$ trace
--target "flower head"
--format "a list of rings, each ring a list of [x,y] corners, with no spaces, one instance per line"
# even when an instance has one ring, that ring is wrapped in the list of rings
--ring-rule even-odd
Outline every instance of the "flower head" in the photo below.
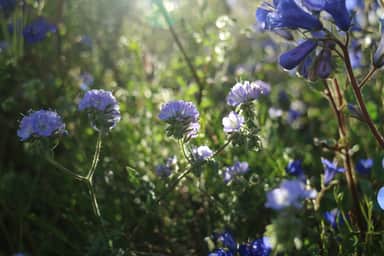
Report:
[[[377,195],[377,201],[381,209],[384,210],[384,186],[380,188]]]
[[[87,111],[92,125],[94,129],[98,130],[107,131],[115,127],[121,118],[119,106],[117,101],[110,91],[106,91],[101,89],[88,90],[79,103],[78,108],[81,111]]]
[[[340,211],[337,209],[333,209],[333,210],[325,212],[324,214],[324,218],[332,227],[332,228],[336,229],[338,225],[340,225],[344,223],[342,218],[341,215]]]
[[[356,170],[359,174],[364,175],[369,175],[373,166],[373,160],[369,158],[367,159],[360,159],[356,164]]]
[[[63,122],[61,117],[55,112],[46,110],[40,110],[34,111],[29,113],[28,115],[23,117],[20,123],[19,130],[18,128],[17,134],[22,142],[28,139],[32,136],[41,137],[49,137],[56,134],[62,134],[66,133],[65,126]]]
[[[155,171],[157,175],[157,176],[162,177],[166,177],[170,176],[171,173],[174,168],[175,170],[175,168],[177,164],[177,160],[176,156],[171,156],[173,157],[168,157],[165,164],[161,164],[156,166]]]
[[[270,93],[270,85],[262,81],[258,80],[259,81],[249,82],[250,81],[239,82],[234,85],[231,90],[227,97],[227,104],[231,106],[236,106],[241,104],[244,103],[252,101],[256,99],[261,95],[266,95]]]
[[[266,207],[271,208],[275,210],[281,210],[288,207],[301,208],[302,206],[302,200],[315,197],[317,192],[314,190],[307,189],[302,181],[297,179],[295,180],[283,180],[279,187],[272,190],[267,193],[267,201],[265,205]]]
[[[323,27],[321,23],[317,18],[307,11],[298,6],[295,0],[277,0],[272,3],[264,2],[261,7],[258,8],[256,12],[256,19],[261,25],[263,29],[271,30],[282,29],[298,29],[300,28],[312,31],[321,30]]]
[[[294,68],[302,62],[306,57],[308,55],[316,48],[317,44],[317,42],[313,40],[308,39],[303,42],[296,47],[282,54],[279,58],[279,64],[284,68],[290,70]]]
[[[237,249],[237,244],[235,240],[230,232],[227,231],[222,233],[217,236],[217,241],[218,241],[222,243],[224,247],[228,248],[230,252],[235,253]]]
[[[180,139],[186,136],[189,137],[196,137],[200,127],[198,122],[199,120],[199,113],[193,103],[180,100],[178,101],[172,101],[167,103],[163,105],[158,116],[161,120],[166,122],[170,125],[167,130],[169,136],[173,136],[178,139]]]
[[[285,169],[288,174],[299,177],[304,175],[304,172],[302,168],[302,161],[300,160],[294,160],[289,162]]]
[[[344,172],[344,168],[338,167],[337,166],[337,165],[324,158],[321,158],[321,161],[324,167],[324,173],[325,171],[324,178],[324,184],[327,185],[334,177],[336,173],[340,173]]]
[[[241,115],[233,111],[231,111],[227,116],[223,118],[222,123],[224,127],[224,132],[229,133],[239,132],[244,125],[244,117]]]
[[[23,32],[23,36],[25,41],[29,44],[33,44],[42,41],[49,32],[55,33],[57,29],[56,26],[49,23],[44,19],[44,18],[40,17],[39,18],[35,20],[29,24],[24,27]]]
[[[316,77],[318,77],[322,79],[324,79],[328,78],[332,71],[331,54],[331,50],[327,48],[324,48],[317,57],[314,66],[314,70]]]
[[[247,162],[241,162],[237,161],[233,166],[227,167],[225,168],[223,174],[225,184],[226,183],[227,183],[235,178],[236,176],[247,173],[249,170],[249,166]]]
[[[207,146],[203,145],[205,146],[200,146],[193,149],[192,152],[192,156],[194,160],[201,161],[207,160],[209,158],[213,155],[213,151]]]
[[[348,31],[351,25],[351,18],[349,12],[346,7],[346,0],[323,0],[324,4],[324,10],[329,13],[332,17],[337,27],[344,31]]]

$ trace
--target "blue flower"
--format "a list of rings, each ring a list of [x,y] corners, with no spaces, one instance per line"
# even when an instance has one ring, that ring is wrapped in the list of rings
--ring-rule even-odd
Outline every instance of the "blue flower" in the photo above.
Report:
[[[205,146],[200,146],[196,148],[193,148],[192,152],[192,156],[194,160],[198,161],[202,161],[206,160],[212,156],[213,155],[213,151],[207,146],[203,145]]]
[[[314,70],[316,77],[318,77],[322,79],[324,79],[328,78],[332,71],[331,54],[331,50],[327,48],[324,48],[317,57],[315,63],[315,70]]]
[[[230,232],[227,231],[222,233],[217,236],[217,241],[221,242],[225,248],[226,246],[227,250],[228,248],[230,252],[235,253],[237,249],[237,244],[235,240]]]
[[[312,31],[321,30],[323,27],[321,23],[318,18],[307,12],[297,5],[294,0],[274,0],[273,4],[265,2],[257,9],[256,14],[256,18],[258,22],[262,24],[261,26],[265,29],[270,30],[282,29],[286,28],[291,29],[298,29],[300,28]]]
[[[86,72],[85,72],[80,75],[80,88],[83,90],[88,90],[90,86],[94,83],[94,78],[90,73]]]
[[[382,32],[380,41],[376,50],[373,57],[373,65],[377,68],[382,68],[380,67],[384,66],[384,19],[379,20],[381,21]]]
[[[156,175],[162,177],[166,177],[170,176],[170,175],[172,171],[175,167],[177,163],[177,159],[176,156],[171,157],[167,158],[166,163],[164,164],[157,165],[155,169]]]
[[[251,256],[268,256],[270,255],[272,251],[272,247],[268,237],[263,237],[253,241],[251,244],[251,252],[252,252]]]
[[[336,228],[344,223],[340,212],[338,209],[333,209],[333,210],[325,212],[324,214],[324,218],[332,227],[332,228],[336,229]]]
[[[351,25],[351,18],[349,12],[346,7],[346,4],[345,0],[325,0],[324,9],[326,11],[331,15],[334,20],[335,24],[342,30],[344,31],[348,31]]]
[[[377,197],[377,201],[381,209],[384,210],[384,187],[381,187],[378,192]]]
[[[356,164],[356,170],[359,174],[364,175],[369,175],[373,166],[373,160],[369,158],[367,159],[360,159]]]
[[[317,193],[315,190],[311,190],[306,188],[304,183],[300,180],[296,179],[294,180],[283,180],[279,187],[267,192],[267,202],[265,203],[265,207],[274,209],[275,210],[280,210],[284,209],[288,207],[301,208],[302,206],[302,202],[304,199],[315,198]]]
[[[232,252],[224,250],[225,249],[215,249],[215,250],[209,253],[208,256],[234,256],[234,254]]]
[[[234,179],[236,176],[247,173],[249,170],[249,166],[247,162],[241,162],[237,161],[234,165],[229,167],[225,168],[223,174],[224,182],[227,183]]]
[[[333,179],[337,172],[338,173],[342,173],[346,170],[343,169],[345,168],[337,167],[337,165],[324,158],[321,158],[321,161],[324,167],[324,184],[327,185]]]
[[[227,104],[231,106],[235,106],[252,101],[256,99],[261,95],[266,95],[270,93],[270,85],[262,81],[258,80],[258,81],[251,82],[247,81],[241,82],[236,83],[232,88],[227,97]]]
[[[66,134],[65,125],[63,122],[61,117],[55,112],[46,110],[39,110],[37,111],[31,111],[28,115],[23,117],[20,123],[19,130],[18,128],[17,134],[22,142],[28,139],[32,136],[41,137],[48,137],[52,136],[56,134]]]
[[[302,168],[302,161],[300,160],[294,160],[289,162],[285,169],[288,174],[299,177],[304,175],[304,172]]]
[[[12,13],[16,6],[16,0],[0,0],[0,15],[2,14],[6,17],[10,15]]]
[[[178,139],[180,139],[184,137],[188,138],[192,138],[197,136],[198,131],[200,127],[198,122],[199,120],[199,113],[198,111],[192,102],[187,102],[180,100],[178,101],[172,101],[167,103],[163,105],[158,116],[160,120],[167,122],[170,125],[167,129],[168,136],[173,136]]]
[[[35,20],[29,24],[24,27],[23,32],[23,36],[26,43],[30,44],[34,44],[43,40],[48,33],[50,32],[54,33],[57,29],[56,26],[49,23],[44,19],[44,18],[40,17]]]
[[[362,67],[363,54],[362,52],[360,43],[356,40],[352,40],[349,49],[348,47],[349,56],[351,63],[352,68],[354,69]]]
[[[307,55],[305,58],[299,65],[297,70],[299,75],[306,79],[310,79],[310,72],[313,65],[313,58],[312,54]]]
[[[87,111],[93,128],[98,131],[107,131],[115,127],[121,118],[119,106],[117,101],[110,91],[106,91],[101,89],[95,89],[93,90],[87,91],[83,98],[79,101],[78,109],[81,111]]]
[[[222,123],[224,128],[224,132],[229,133],[239,132],[244,125],[244,117],[241,115],[240,115],[233,111],[231,111],[227,116],[223,118]]]
[[[317,44],[317,42],[313,40],[308,39],[303,42],[295,48],[292,49],[280,55],[279,60],[279,64],[284,68],[290,70],[294,68],[302,62],[308,54],[309,54],[316,48]]]

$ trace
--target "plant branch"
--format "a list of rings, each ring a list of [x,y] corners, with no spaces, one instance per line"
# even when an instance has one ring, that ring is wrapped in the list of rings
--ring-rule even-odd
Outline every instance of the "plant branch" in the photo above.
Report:
[[[367,81],[373,76],[377,69],[378,68],[374,67],[370,69],[370,70],[359,84],[359,89],[361,89],[365,86]]]

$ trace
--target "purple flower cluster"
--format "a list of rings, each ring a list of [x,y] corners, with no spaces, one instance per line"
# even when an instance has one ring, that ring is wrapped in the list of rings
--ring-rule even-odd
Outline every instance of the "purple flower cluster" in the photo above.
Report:
[[[315,198],[317,193],[316,191],[311,189],[307,189],[304,183],[301,180],[297,179],[295,180],[283,180],[278,188],[273,189],[267,193],[267,201],[265,205],[267,208],[271,208],[275,210],[281,210],[289,207],[300,208],[302,207],[302,201],[306,199]]]
[[[236,83],[232,88],[227,97],[227,104],[231,106],[237,106],[243,103],[246,103],[255,100],[261,95],[268,95],[270,92],[270,85],[260,80],[252,82],[247,81],[241,82]]]
[[[56,112],[47,110],[39,110],[31,112],[26,116],[22,118],[17,134],[22,142],[28,139],[33,136],[40,137],[49,137],[56,134],[66,134],[65,125],[62,120],[62,119]]]
[[[57,27],[54,25],[47,22],[43,17],[40,17],[35,20],[29,24],[24,27],[23,32],[23,36],[25,41],[29,44],[34,44],[38,42],[42,41],[49,32],[53,33],[57,31]]]
[[[163,105],[158,116],[160,120],[167,122],[169,126],[167,130],[169,136],[173,136],[178,139],[185,137],[190,138],[196,137],[200,127],[199,123],[199,113],[195,106],[192,102],[188,102],[180,100],[169,102]]]
[[[167,158],[166,163],[164,164],[157,165],[155,169],[156,175],[160,177],[166,177],[170,176],[170,175],[172,171],[175,167],[177,163],[177,159],[176,156],[172,156],[172,157]]]
[[[241,256],[269,256],[272,251],[272,247],[268,237],[263,237],[255,240],[251,242],[238,245],[236,241],[230,232],[227,231],[220,234],[214,236],[214,240],[222,245],[225,248],[220,248],[216,249],[208,254],[208,256],[235,256],[237,252]]]
[[[234,179],[236,176],[244,174],[248,172],[249,170],[249,166],[247,162],[241,162],[237,161],[234,165],[229,167],[225,168],[223,174],[224,182],[227,183]]]
[[[204,161],[208,159],[213,155],[213,151],[207,146],[203,145],[205,146],[200,146],[192,149],[192,158],[196,161]]]
[[[98,130],[107,131],[115,127],[118,122],[120,121],[121,117],[118,103],[116,99],[111,92],[100,89],[101,90],[93,90],[87,91],[83,98],[79,102],[78,108],[81,112],[85,110],[88,112],[91,123],[94,129]]]

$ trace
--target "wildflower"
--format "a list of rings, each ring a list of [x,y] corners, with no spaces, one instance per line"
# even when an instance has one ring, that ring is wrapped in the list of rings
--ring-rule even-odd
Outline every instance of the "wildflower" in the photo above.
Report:
[[[381,38],[377,48],[374,54],[373,59],[373,63],[374,67],[379,68],[383,67],[384,65],[384,19],[381,19],[381,25],[382,29],[381,34]]]
[[[384,210],[384,186],[380,188],[377,195],[377,201],[381,209]]]
[[[295,48],[288,51],[282,54],[279,58],[279,64],[284,68],[290,70],[294,68],[300,64],[305,58],[308,54],[309,54],[316,48],[317,44],[317,42],[313,40],[307,39],[309,40],[306,40],[300,44]]]
[[[162,177],[166,177],[170,176],[170,175],[172,171],[175,167],[177,163],[177,160],[176,156],[172,156],[174,157],[168,157],[165,164],[161,164],[156,166],[155,171],[157,175],[157,176]]]
[[[208,159],[213,155],[213,151],[207,146],[200,146],[198,147],[193,149],[192,152],[192,156],[194,160],[199,161],[203,161]]]
[[[43,40],[48,33],[50,32],[54,33],[57,29],[56,26],[49,23],[44,19],[44,18],[40,17],[39,18],[35,20],[31,23],[25,26],[23,30],[23,36],[25,41],[29,44],[34,44]]]
[[[282,117],[283,111],[279,108],[271,107],[270,109],[269,107],[268,113],[270,118],[272,119],[276,119],[280,117],[281,115]]]
[[[119,106],[117,101],[110,91],[106,91],[101,89],[95,90],[86,91],[86,93],[79,103],[78,108],[81,111],[87,111],[90,120],[93,128],[98,131],[107,131],[115,127],[121,118]]]
[[[32,136],[41,137],[48,137],[52,136],[56,134],[62,134],[66,133],[65,126],[63,122],[61,117],[55,112],[46,110],[40,110],[34,111],[29,113],[28,115],[23,117],[20,123],[19,130],[18,128],[17,134],[22,142],[28,139]]]
[[[220,234],[217,236],[217,241],[221,242],[223,245],[224,246],[229,249],[229,251],[235,254],[237,249],[237,244],[235,240],[230,232],[227,231]]]
[[[271,208],[275,210],[281,210],[288,207],[301,208],[302,206],[302,200],[316,197],[317,192],[314,190],[307,189],[302,181],[297,179],[295,180],[283,180],[279,187],[272,190],[267,193],[267,201],[265,205],[267,208]]]
[[[240,115],[233,111],[231,111],[228,116],[224,117],[222,121],[222,123],[224,127],[224,132],[228,133],[239,132],[242,127],[243,127],[244,123],[244,117],[241,115]]]
[[[313,58],[312,54],[310,54],[305,57],[305,58],[299,65],[297,70],[299,75],[306,79],[311,79],[309,76],[311,69],[313,65]]]
[[[234,165],[226,168],[225,169],[223,173],[224,180],[225,184],[234,179],[234,177],[239,175],[247,173],[249,170],[249,166],[247,162],[241,162],[237,161]]]
[[[208,254],[208,256],[234,256],[234,254],[232,252],[224,250],[225,249],[217,249],[213,251]]]
[[[240,256],[268,256],[271,254],[272,250],[271,244],[268,237],[263,237],[253,241],[250,243],[248,243],[240,245],[238,251]]]
[[[324,167],[324,185],[327,185],[334,177],[336,173],[341,173],[345,171],[344,168],[338,167],[337,166],[337,165],[324,158],[321,158],[321,161]]]
[[[302,161],[300,160],[294,160],[289,162],[285,169],[288,174],[299,177],[304,175],[304,172],[302,168]]]
[[[12,13],[16,6],[16,0],[0,0],[0,15],[1,13],[6,17],[7,17]]]
[[[346,1],[344,0],[325,0],[324,3],[324,10],[330,14],[334,20],[334,21],[338,28],[344,31],[348,31],[351,25],[351,18],[348,11],[346,7]]]
[[[258,80],[259,81],[249,82],[250,81],[239,82],[234,85],[227,97],[227,104],[231,106],[235,106],[252,101],[256,99],[261,95],[266,95],[270,93],[270,85],[262,81]]]
[[[80,78],[80,88],[85,91],[86,90],[88,90],[90,86],[94,83],[94,78],[90,73],[86,72],[84,73],[82,73],[79,78]]]
[[[369,175],[370,172],[372,167],[373,167],[373,160],[369,158],[367,159],[360,159],[356,164],[356,170],[359,174],[364,175]]]
[[[312,31],[321,30],[323,27],[321,23],[318,18],[314,16],[310,13],[304,10],[296,4],[295,0],[281,0],[277,1],[273,1],[273,3],[264,2],[256,11],[256,19],[261,25],[263,29],[271,30],[282,29],[298,29],[300,28]]]
[[[186,136],[188,138],[196,137],[200,127],[198,122],[199,120],[199,113],[198,111],[192,102],[187,102],[181,100],[177,101],[172,101],[167,103],[162,107],[160,112],[158,116],[161,120],[167,122],[169,126],[167,130],[169,136],[173,136],[178,139],[180,139]]]
[[[354,69],[362,67],[363,54],[361,48],[361,46],[357,40],[352,40],[350,46],[348,50],[349,56],[351,63],[352,68]]]
[[[324,218],[332,227],[332,228],[336,229],[337,227],[338,226],[344,223],[342,218],[341,215],[340,211],[337,209],[333,209],[333,210],[325,212],[324,214]]]
[[[327,48],[324,48],[317,57],[316,59],[314,68],[315,76],[321,78],[319,79],[324,79],[328,78],[331,73],[332,69],[331,56],[331,50]]]

